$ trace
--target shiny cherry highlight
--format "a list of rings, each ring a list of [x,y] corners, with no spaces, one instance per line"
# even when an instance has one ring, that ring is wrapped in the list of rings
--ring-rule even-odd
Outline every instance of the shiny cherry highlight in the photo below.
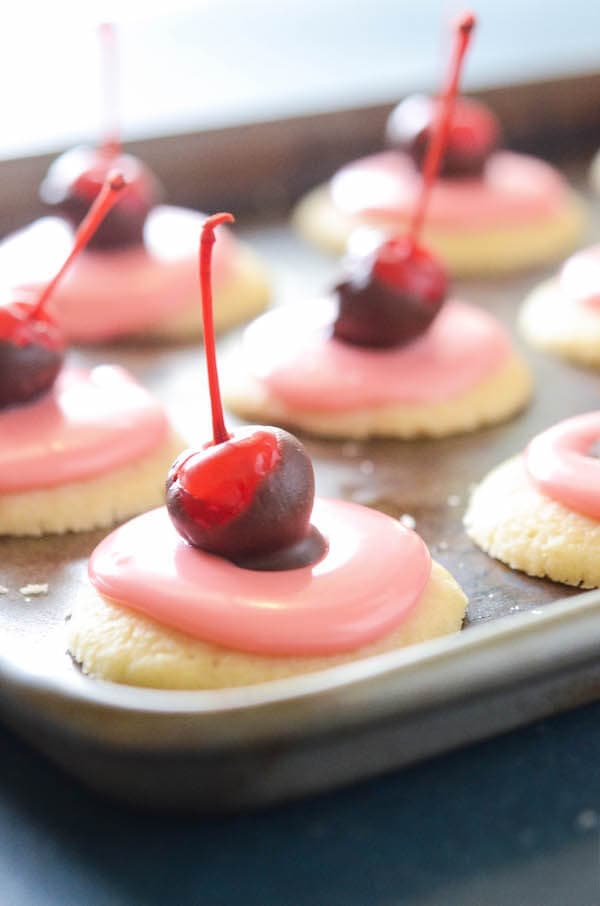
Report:
[[[467,98],[458,98],[455,103],[450,124],[447,142],[441,161],[439,173],[444,177],[476,177],[480,176],[491,153],[498,147],[501,137],[500,125],[496,117],[485,105]],[[414,95],[406,98],[394,109],[388,120],[386,131],[387,142],[391,147],[409,154],[418,167],[422,168],[438,112],[439,100],[421,95]]]
[[[333,326],[333,337],[355,345],[378,348],[398,346],[415,340],[427,330],[439,312],[447,294],[448,282],[444,265],[418,242],[432,190],[450,137],[450,128],[461,68],[475,22],[473,15],[469,13],[462,16],[456,25],[454,53],[442,98],[438,107],[424,162],[420,191],[406,236],[389,238],[376,249],[350,259],[347,263],[348,275],[335,288],[339,311]]]
[[[115,250],[137,245],[143,242],[144,225],[148,215],[163,195],[162,188],[154,175],[140,160],[121,151],[117,110],[118,104],[117,75],[118,61],[116,28],[110,23],[103,23],[99,29],[100,46],[102,51],[105,115],[104,138],[97,148],[78,146],[59,156],[51,165],[40,187],[40,197],[47,207],[76,227],[80,224],[90,206],[98,195],[109,173],[116,169],[124,175],[127,185],[118,202],[91,239],[88,248],[99,250]]]
[[[178,532],[194,547],[228,558],[239,565],[255,568],[281,569],[289,558],[290,548],[295,548],[295,568],[313,562],[315,547],[310,525],[314,496],[314,476],[312,466],[299,441],[292,435],[280,429],[260,427],[242,428],[220,445],[206,447],[200,451],[185,451],[174,464],[167,479],[167,507]]]
[[[427,330],[441,309],[447,294],[448,280],[443,264],[423,247],[415,246],[408,236],[387,239],[374,251],[352,261],[350,276],[335,286],[338,302],[338,315],[334,324],[333,334],[336,338],[355,345],[378,348],[396,347],[411,342]]]
[[[66,344],[62,333],[48,310],[48,303],[54,289],[74,260],[88,242],[126,185],[121,173],[112,173],[107,179],[99,195],[77,231],[72,249],[67,258],[51,281],[38,293],[22,289],[15,289],[5,303],[0,303],[0,408],[26,403],[34,400],[52,387],[62,366]]]
[[[297,438],[281,429],[261,426],[243,428],[229,434],[225,425],[218,378],[212,304],[211,261],[216,229],[220,224],[233,221],[233,216],[225,213],[208,217],[203,227],[200,243],[200,274],[205,345],[214,439],[200,450],[186,450],[173,464],[166,481],[166,505],[175,528],[188,543],[207,552],[224,557],[245,568],[267,570],[291,569],[310,565],[320,560],[327,548],[326,542],[310,522],[314,498],[314,475],[311,462]]]
[[[65,348],[64,337],[55,323],[44,313],[36,318],[32,316],[38,300],[23,293],[21,298],[15,298],[5,305],[0,305],[0,409],[5,407],[35,400],[52,386],[62,366]]]
[[[92,148],[81,146],[67,151],[52,163],[40,187],[40,196],[47,207],[61,216],[75,227],[79,225],[90,206],[98,195],[108,174],[116,169],[122,172],[127,182],[127,186],[118,203],[104,221],[89,244],[89,249],[104,250],[124,248],[142,243],[144,226],[147,216],[162,194],[158,181],[144,164],[136,158],[111,147]]]

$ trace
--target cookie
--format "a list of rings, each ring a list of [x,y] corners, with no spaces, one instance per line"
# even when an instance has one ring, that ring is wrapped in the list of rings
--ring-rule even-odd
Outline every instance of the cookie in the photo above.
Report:
[[[173,689],[205,689],[242,686],[320,670],[398,649],[459,630],[465,614],[466,597],[450,574],[434,561],[430,578],[418,603],[402,624],[377,642],[350,653],[326,657],[270,657],[250,654],[203,642],[160,625],[150,619],[103,598],[90,586],[82,590],[68,625],[69,651],[86,673],[105,680],[139,686]]]
[[[587,218],[584,205],[574,193],[568,192],[560,209],[551,216],[528,223],[496,224],[491,223],[483,227],[456,225],[439,226],[430,218],[423,231],[423,242],[443,260],[451,273],[458,277],[486,277],[507,274],[557,261],[577,245],[585,228]],[[301,236],[311,243],[333,254],[343,253],[354,230],[362,226],[374,226],[390,234],[402,231],[408,222],[408,217],[381,216],[365,218],[348,215],[334,204],[329,187],[322,185],[311,191],[300,202],[293,213],[293,224]]]
[[[407,440],[423,437],[441,437],[467,432],[508,419],[523,408],[531,398],[532,384],[528,368],[519,355],[513,354],[494,373],[453,399],[426,403],[404,403],[358,409],[342,413],[312,411],[289,406],[269,393],[265,385],[247,374],[233,376],[226,388],[225,399],[227,407],[250,422],[260,421],[292,427],[317,436],[362,440],[371,437],[394,437]]]
[[[105,528],[136,514],[160,505],[164,499],[165,471],[186,444],[172,432],[158,449],[129,464],[93,478],[35,490],[0,495],[0,535],[27,536],[38,536]]]
[[[165,472],[184,444],[171,428],[164,408],[121,367],[104,365],[88,370],[64,365],[51,388],[37,398],[24,404],[5,407],[0,412],[0,431],[4,439],[0,449],[0,534],[39,536],[44,534],[100,528],[158,505],[164,501]]]
[[[261,313],[268,305],[271,292],[266,270],[254,252],[245,243],[240,243],[226,280],[214,289],[214,318],[216,331],[220,333],[247,322]],[[202,314],[195,292],[187,305],[171,317],[164,318],[150,327],[136,332],[136,336],[144,340],[171,341],[189,341],[202,336]]]
[[[600,365],[600,245],[596,244],[579,251],[567,259],[556,276],[535,288],[524,301],[519,316],[519,326],[526,339],[533,345],[572,361],[593,366]]]
[[[584,588],[600,587],[600,523],[568,508],[559,502],[541,493],[529,479],[522,456],[517,456],[501,464],[485,477],[472,496],[464,518],[465,529],[470,538],[488,554],[513,568],[538,577],[546,577],[554,581]]]

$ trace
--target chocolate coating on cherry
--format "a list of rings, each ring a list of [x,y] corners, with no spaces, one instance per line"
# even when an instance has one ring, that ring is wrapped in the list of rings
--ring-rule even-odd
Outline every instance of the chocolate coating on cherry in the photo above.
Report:
[[[231,214],[223,213],[207,218],[203,226],[200,241],[200,276],[205,348],[213,428],[213,441],[197,451],[185,451],[174,463],[167,478],[167,508],[176,529],[187,542],[205,551],[224,557],[247,569],[278,570],[306,567],[319,561],[327,550],[327,542],[310,523],[314,499],[314,475],[311,462],[297,438],[278,428],[249,426],[230,435],[225,426],[218,377],[212,302],[211,262],[216,228],[225,222],[234,222]]]
[[[48,208],[68,220],[74,227],[78,226],[99,193],[109,172],[116,169],[123,173],[127,185],[117,203],[96,232],[89,244],[89,249],[104,250],[123,248],[142,243],[144,225],[149,213],[161,198],[163,193],[158,181],[149,169],[140,161],[131,155],[120,153],[118,147],[104,146],[97,148],[79,146],[64,153],[52,163],[40,187],[40,196]]]
[[[122,173],[114,172],[109,174],[100,192],[77,231],[71,251],[53,278],[41,291],[36,293],[22,289],[13,290],[12,295],[5,304],[0,304],[0,408],[30,402],[51,389],[62,366],[66,344],[62,333],[49,312],[47,305],[54,289],[75,258],[87,244],[103,219],[115,203],[117,196],[127,187]]]
[[[374,251],[350,261],[350,277],[337,285],[338,315],[333,326],[333,337],[355,345],[371,347],[394,347],[410,342],[425,332],[439,312],[447,292],[447,278],[444,266],[427,250],[418,243],[431,193],[450,135],[452,117],[462,63],[475,23],[475,17],[467,12],[456,23],[454,52],[441,102],[437,107],[425,156],[420,190],[406,235],[386,240]]]
[[[439,173],[444,177],[475,177],[480,176],[490,155],[499,145],[501,138],[501,129],[496,116],[484,105],[471,99],[459,98],[454,104],[446,146],[441,161]],[[406,98],[392,111],[386,126],[386,140],[391,147],[409,154],[418,167],[422,168],[436,118],[439,100],[422,95],[414,95]]]
[[[0,307],[0,409],[33,401],[51,388],[62,366],[65,350],[64,338],[57,325],[47,316],[32,319],[33,310],[37,304],[37,300],[23,297]]]
[[[447,294],[447,276],[443,265],[424,248],[415,246],[407,236],[385,240],[376,250],[357,257],[350,262],[350,275],[337,284],[334,291],[338,302],[338,314],[333,327],[333,337],[354,345],[378,348],[396,347],[411,342],[427,330],[441,309]]]
[[[321,558],[327,545],[310,523],[314,497],[314,475],[311,462],[297,438],[282,429],[253,426],[236,431],[227,442],[197,452],[185,451],[174,464],[167,479],[167,507],[177,530],[190,544],[203,550],[224,557],[245,568],[273,570],[304,567]]]

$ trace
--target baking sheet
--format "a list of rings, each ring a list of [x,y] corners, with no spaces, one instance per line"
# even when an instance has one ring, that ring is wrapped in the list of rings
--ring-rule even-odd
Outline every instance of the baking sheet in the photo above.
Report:
[[[303,677],[252,689],[207,693],[162,692],[114,686],[84,677],[66,654],[64,622],[79,583],[85,580],[86,558],[105,532],[30,540],[0,539],[0,633],[0,707],[7,721],[84,780],[102,790],[152,807],[222,808],[263,802],[332,785],[383,770],[595,696],[599,685],[592,657],[600,598],[595,592],[569,604],[551,603],[576,595],[576,590],[516,574],[477,550],[465,536],[460,525],[470,488],[494,465],[523,447],[531,436],[558,419],[597,407],[600,396],[600,376],[529,350],[525,351],[535,375],[535,398],[527,410],[510,422],[472,434],[434,441],[337,442],[306,438],[320,494],[354,500],[397,516],[410,515],[435,557],[451,570],[469,596],[468,620],[461,636],[313,677]],[[118,360],[163,399],[176,426],[192,444],[210,433],[201,346],[133,349],[123,345],[75,354],[86,364]],[[338,265],[299,243],[282,223],[246,230],[246,236],[263,255],[274,272],[277,299],[283,304],[300,304],[333,282]],[[545,271],[489,283],[456,284],[456,296],[484,305],[509,325],[526,291],[551,271]],[[223,354],[235,364],[235,333],[220,343]],[[48,583],[45,595],[26,594],[22,588]],[[571,643],[565,652],[562,641],[570,620]],[[515,688],[515,678],[527,678],[528,689]],[[417,746],[409,727],[420,726]],[[243,789],[230,780],[244,777]]]

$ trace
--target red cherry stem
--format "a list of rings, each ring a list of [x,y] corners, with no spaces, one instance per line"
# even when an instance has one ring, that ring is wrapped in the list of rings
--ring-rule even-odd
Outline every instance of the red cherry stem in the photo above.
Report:
[[[213,315],[212,292],[212,251],[215,241],[214,231],[216,227],[223,223],[234,223],[234,216],[229,213],[218,213],[207,218],[203,225],[200,240],[199,265],[203,316],[204,340],[212,415],[213,439],[215,445],[225,442],[230,438],[225,426],[216,359],[216,345]]]
[[[72,250],[56,274],[42,291],[35,306],[30,313],[30,318],[34,319],[39,316],[47,301],[72,262],[88,243],[105,217],[116,202],[119,194],[127,184],[123,175],[119,172],[113,170],[107,177],[100,192],[76,231]]]
[[[455,30],[454,50],[445,86],[438,109],[436,118],[423,166],[421,189],[416,208],[413,214],[408,233],[413,245],[416,245],[423,223],[432,188],[437,176],[448,138],[451,119],[463,62],[476,21],[474,14],[469,12],[462,15],[456,23]]]
[[[103,137],[100,143],[100,151],[115,157],[121,153],[121,147],[118,108],[119,85],[117,33],[114,23],[108,22],[100,25],[98,29],[101,49],[104,113],[104,120]]]

